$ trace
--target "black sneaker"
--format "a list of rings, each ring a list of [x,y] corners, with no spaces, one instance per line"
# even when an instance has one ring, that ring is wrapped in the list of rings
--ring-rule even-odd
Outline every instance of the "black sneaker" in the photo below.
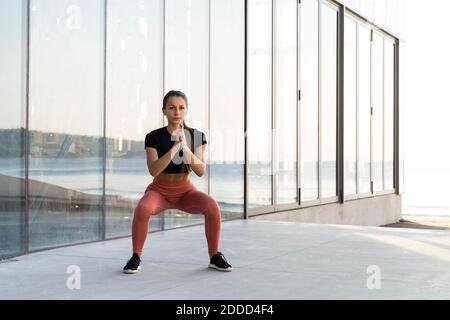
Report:
[[[138,272],[141,269],[140,264],[141,260],[139,256],[135,253],[133,253],[133,256],[129,259],[127,263],[123,269],[123,272],[129,274],[134,274]]]
[[[228,272],[232,270],[232,266],[229,264],[224,256],[221,252],[217,252],[214,256],[211,257],[210,261],[209,268],[213,268],[218,270]]]

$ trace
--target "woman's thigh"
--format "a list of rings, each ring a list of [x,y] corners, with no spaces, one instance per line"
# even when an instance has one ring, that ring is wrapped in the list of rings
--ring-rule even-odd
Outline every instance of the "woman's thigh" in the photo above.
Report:
[[[200,191],[195,188],[189,191],[178,201],[175,204],[176,209],[178,209],[188,213],[197,214],[201,214],[205,213],[205,209],[212,208],[220,210],[220,208],[216,200],[206,193]]]
[[[165,210],[170,208],[170,204],[163,195],[158,192],[154,190],[147,190],[144,195],[139,201],[136,209],[140,211],[144,211],[148,214],[153,215],[157,214]]]

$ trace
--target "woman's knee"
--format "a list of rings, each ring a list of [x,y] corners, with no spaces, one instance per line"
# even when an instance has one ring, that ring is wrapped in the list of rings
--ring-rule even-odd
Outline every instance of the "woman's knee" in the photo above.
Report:
[[[147,218],[154,214],[158,213],[157,212],[155,203],[149,200],[145,201],[141,200],[137,205],[134,211],[134,217],[139,219],[143,218]]]
[[[208,197],[206,206],[207,210],[206,210],[208,214],[211,214],[216,215],[220,217],[221,215],[221,210],[219,205],[217,201],[213,198],[209,196]]]

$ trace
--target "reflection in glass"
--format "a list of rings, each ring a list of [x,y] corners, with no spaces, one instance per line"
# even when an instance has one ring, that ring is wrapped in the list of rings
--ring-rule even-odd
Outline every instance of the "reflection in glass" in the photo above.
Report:
[[[244,210],[244,80],[244,46],[245,24],[244,8],[245,2],[240,0],[211,0],[211,37],[210,66],[211,70],[210,79],[210,131],[206,152],[210,154],[209,170],[210,176],[210,195],[219,203],[223,219],[232,218],[242,218]]]
[[[208,129],[209,87],[209,14],[210,7],[209,0],[165,0],[165,63],[164,86],[165,93],[171,90],[181,90],[188,96],[188,111],[186,119],[186,124],[205,133],[210,142]],[[193,224],[203,223],[203,216],[186,214],[178,210],[166,210],[164,225],[165,229]],[[199,190],[208,194],[209,166],[203,177],[198,177],[193,172],[188,176]]]
[[[384,61],[385,68],[384,77],[385,82],[384,91],[384,169],[384,190],[390,190],[394,189],[394,47],[395,49],[394,43],[386,39],[384,41],[384,50],[385,54]]]
[[[108,0],[107,26],[108,30],[107,53],[106,138],[107,145],[106,154],[106,223],[106,238],[129,235],[131,232],[131,223],[137,202],[153,179],[147,168],[144,140],[146,133],[162,126],[163,68],[162,57],[163,47],[163,1],[127,0]],[[150,231],[162,229],[162,215],[155,215],[150,220]]]
[[[248,52],[247,87],[248,93],[247,98],[248,116],[248,209],[272,205],[272,129],[272,36],[272,5],[270,0],[248,0]]]
[[[344,147],[344,187],[345,195],[354,195],[357,193],[356,186],[356,172],[357,166],[356,143],[356,119],[357,114],[356,87],[356,69],[357,63],[356,54],[357,46],[356,48],[357,25],[355,21],[347,17],[345,19],[345,26],[344,63],[345,68],[344,73]]]
[[[372,101],[373,105],[372,140],[373,145],[372,148],[372,179],[374,192],[383,190],[383,40],[382,36],[374,32],[372,46]]]
[[[29,242],[30,250],[101,239],[102,229],[103,157],[103,113],[104,1],[78,0],[68,2],[57,0],[30,0],[30,52],[29,125],[30,129],[29,190],[30,199],[29,218]]]
[[[320,68],[321,72],[320,76],[321,82],[320,93],[321,118],[321,198],[333,197],[337,195],[336,176],[336,139],[337,129],[336,125],[337,109],[337,26],[338,14],[336,10],[325,4],[321,4],[321,19]]]
[[[358,194],[371,193],[371,173],[370,169],[371,153],[371,141],[370,137],[371,123],[371,99],[370,95],[371,77],[371,31],[363,26],[358,26]]]
[[[26,30],[24,26],[26,2],[15,0],[1,0],[0,5],[0,39],[1,43],[0,58],[0,180],[0,260],[4,257],[17,255],[23,252],[22,242],[25,205],[25,160],[24,156],[25,110],[25,63],[26,53],[24,45],[26,41]]]
[[[277,25],[276,30],[276,72],[275,76],[276,90],[275,112],[276,114],[276,160],[276,194],[277,204],[288,204],[297,203],[297,134],[297,40],[297,0],[282,0],[276,2]]]
[[[319,93],[318,89],[319,77],[318,68],[319,64],[318,57],[318,38],[318,4],[317,0],[306,0],[302,2],[300,22],[301,23],[300,48],[301,62],[300,66],[301,82],[301,96],[300,132],[301,139],[300,146],[300,157],[301,161],[300,166],[301,192],[301,201],[315,200],[319,198],[319,175],[318,171],[319,151],[319,143],[318,132],[319,128],[318,97]]]

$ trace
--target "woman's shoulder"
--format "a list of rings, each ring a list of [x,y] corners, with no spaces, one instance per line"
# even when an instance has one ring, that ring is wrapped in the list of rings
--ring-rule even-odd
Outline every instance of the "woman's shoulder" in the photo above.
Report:
[[[201,130],[197,128],[192,128],[194,132],[194,133],[199,134],[203,134],[205,133]]]
[[[201,144],[205,144],[207,143],[207,139],[206,136],[204,132],[196,128],[193,128],[194,137],[195,141],[201,142]]]
[[[153,130],[147,133],[146,136],[152,136],[159,135],[163,134],[167,130],[166,127],[162,127]],[[190,127],[191,130],[192,128],[192,132],[197,136],[205,136],[205,133],[201,130],[197,128]]]
[[[161,131],[164,129],[165,131],[165,127],[160,127],[162,128],[158,128],[151,131],[147,133],[147,136],[159,135],[160,134],[164,131]]]
[[[160,141],[162,137],[162,130],[160,129],[164,129],[164,127],[162,128],[155,129],[149,132],[145,135],[145,145],[148,146],[154,146],[158,144],[158,141]]]

